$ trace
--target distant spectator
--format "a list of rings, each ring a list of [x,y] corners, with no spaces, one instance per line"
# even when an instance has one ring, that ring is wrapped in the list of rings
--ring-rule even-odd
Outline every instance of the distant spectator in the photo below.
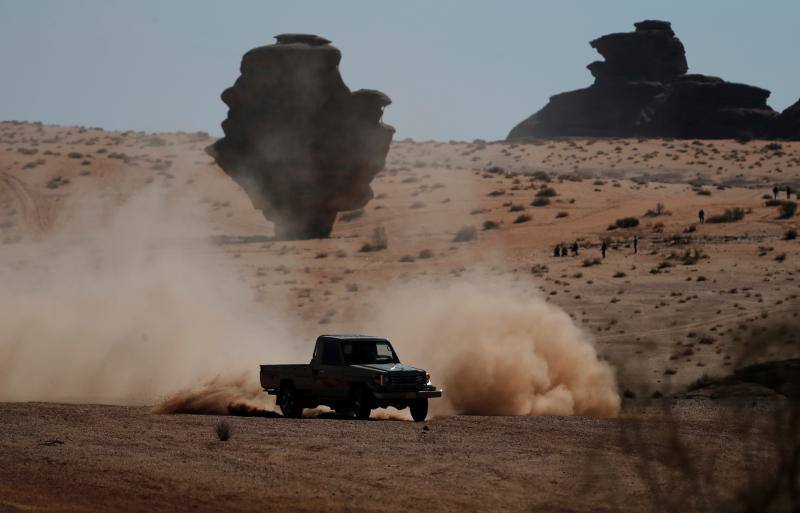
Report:
[[[778,199],[777,198],[779,191],[779,187],[776,185],[775,185],[772,190],[774,198],[774,199]]]
[[[572,245],[572,250],[573,256],[578,256],[579,252],[579,246],[577,241],[574,241]]]
[[[608,246],[605,240],[604,240],[601,245],[601,250],[602,258],[604,259],[606,258],[606,254],[608,247]]]
[[[638,246],[639,240],[638,235],[635,235],[633,240],[633,244],[634,254],[638,253]]]
[[[565,243],[561,247],[561,256],[563,257],[567,257],[568,255],[568,249]]]
[[[701,209],[698,213],[699,222],[702,224],[704,223],[705,219],[705,213],[703,209]]]
[[[786,189],[787,200],[790,200],[791,198],[791,191],[792,193],[791,187],[787,186]]]
[[[561,248],[559,244],[557,244],[554,248],[554,255],[552,256],[559,257],[560,255],[560,250]]]

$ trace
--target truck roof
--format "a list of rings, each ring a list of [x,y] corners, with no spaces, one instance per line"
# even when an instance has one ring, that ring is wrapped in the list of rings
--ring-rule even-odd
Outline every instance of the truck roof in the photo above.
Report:
[[[385,337],[374,336],[359,334],[323,334],[318,337],[318,340],[323,339],[347,340],[356,339],[370,339],[385,340]]]

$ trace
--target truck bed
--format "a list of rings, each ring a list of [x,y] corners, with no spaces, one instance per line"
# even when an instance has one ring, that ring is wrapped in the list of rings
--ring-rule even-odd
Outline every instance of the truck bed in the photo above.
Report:
[[[282,379],[291,379],[295,381],[309,379],[311,378],[312,373],[310,364],[282,364],[278,365],[260,365],[260,379],[261,385],[264,390],[274,389],[278,387]]]

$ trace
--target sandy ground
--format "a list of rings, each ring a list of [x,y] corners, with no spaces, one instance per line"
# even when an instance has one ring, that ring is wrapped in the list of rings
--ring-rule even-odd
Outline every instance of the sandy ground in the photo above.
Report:
[[[744,331],[798,315],[800,241],[785,238],[799,218],[780,219],[764,198],[775,184],[800,190],[800,143],[757,141],[588,140],[570,139],[517,143],[395,141],[384,170],[372,183],[376,196],[355,219],[338,221],[329,240],[273,242],[272,229],[238,188],[201,151],[212,140],[204,134],[147,134],[5,122],[0,125],[0,265],[28,271],[44,264],[30,249],[53,232],[66,230],[63,247],[81,244],[101,218],[78,219],[74,206],[99,201],[108,210],[153,185],[175,199],[185,217],[210,219],[214,253],[229,261],[258,303],[272,297],[286,298],[286,313],[310,333],[349,331],[368,293],[419,278],[433,284],[495,277],[512,281],[560,306],[594,337],[600,354],[615,367],[621,389],[640,399],[681,389],[704,374],[721,375],[734,368]],[[445,417],[430,420],[428,431],[412,423],[231,418],[236,435],[226,444],[212,440],[216,417],[151,415],[143,408],[2,403],[0,510],[106,511],[111,510],[260,510],[355,511],[424,508],[434,510],[649,510],[652,493],[633,480],[635,465],[618,438],[626,422],[614,419]],[[690,443],[715,444],[706,433],[725,433],[716,417],[689,406],[681,424]],[[585,469],[598,450],[619,475],[608,486],[597,486]],[[743,220],[731,223],[697,224],[697,211],[704,209],[708,218],[736,206],[748,211]],[[740,473],[735,433],[726,436],[719,472]],[[386,229],[388,249],[370,254],[358,251],[376,227]],[[554,244],[581,241],[579,257],[553,258]],[[455,232],[468,225],[478,229],[475,240],[454,243]],[[641,222],[634,228],[608,230],[617,219],[634,216]],[[549,205],[531,206],[538,190],[553,187]],[[622,415],[658,424],[659,413],[632,414],[624,405]],[[599,241],[608,237],[609,255],[594,266],[588,260],[600,257]],[[190,236],[165,242],[165,247],[193,244]],[[660,203],[669,215],[645,216]],[[637,255],[630,244],[635,234],[641,239]],[[482,229],[488,220],[497,223],[496,229]],[[52,437],[64,444],[41,445]]]
[[[421,424],[398,421],[360,421],[324,419],[229,418],[233,434],[228,442],[219,442],[213,432],[219,416],[155,415],[142,408],[34,403],[0,404],[0,511],[408,511],[422,508],[431,511],[623,511],[667,510],[653,491],[662,492],[685,511],[711,510],[731,496],[718,499],[684,467],[678,482],[671,479],[674,468],[660,455],[674,448],[658,407],[639,411],[636,420],[649,448],[660,456],[651,459],[637,451],[633,419],[592,419],[577,417],[446,417]],[[677,433],[702,473],[710,470],[731,489],[752,479],[764,448],[755,451],[751,440],[737,432],[737,426],[701,404],[676,409]],[[656,483],[646,481],[643,466],[660,477]]]

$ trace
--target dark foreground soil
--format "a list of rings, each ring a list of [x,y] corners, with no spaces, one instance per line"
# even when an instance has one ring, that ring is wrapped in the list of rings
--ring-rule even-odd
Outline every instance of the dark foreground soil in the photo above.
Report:
[[[667,509],[663,501],[678,500],[686,511],[706,509],[716,498],[718,482],[724,498],[746,486],[754,469],[764,474],[770,445],[747,435],[741,426],[708,402],[688,400],[667,418],[659,407],[628,408],[626,417],[602,420],[577,417],[442,417],[421,424],[401,421],[259,418],[151,414],[147,408],[39,403],[0,403],[0,511],[261,511],[647,511]],[[214,427],[223,419],[232,425],[232,438],[226,442],[218,441]],[[676,467],[670,462],[669,455],[686,459]],[[734,418],[763,415],[753,409]],[[710,465],[711,472],[700,471],[701,463]]]

